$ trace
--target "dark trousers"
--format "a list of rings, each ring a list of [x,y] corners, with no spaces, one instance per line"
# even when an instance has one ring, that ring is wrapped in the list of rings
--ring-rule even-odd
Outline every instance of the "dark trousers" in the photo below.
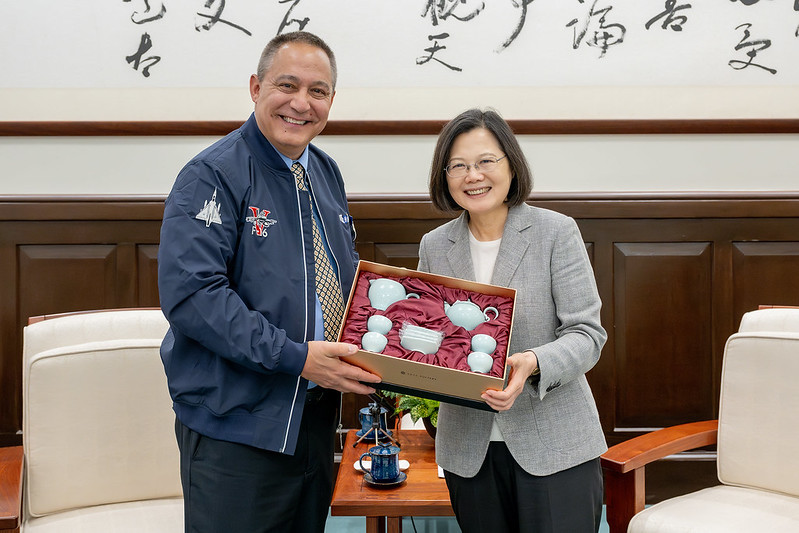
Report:
[[[190,429],[176,420],[176,432],[180,451],[181,473],[184,497],[185,533],[212,533],[323,532],[332,495],[335,430],[340,394],[334,391],[310,394],[304,410],[295,454],[291,456],[206,437]]]
[[[458,523],[464,533],[479,533],[488,531],[544,533],[596,533],[600,528],[603,500],[603,484],[601,466],[598,458],[566,470],[545,476],[533,476],[522,469],[513,458],[504,442],[491,442],[484,462],[476,476],[472,478],[463,478],[445,470],[445,477]]]

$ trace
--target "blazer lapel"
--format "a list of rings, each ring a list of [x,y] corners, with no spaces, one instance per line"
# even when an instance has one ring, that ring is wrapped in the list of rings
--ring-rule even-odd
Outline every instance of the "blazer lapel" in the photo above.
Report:
[[[525,220],[524,213],[526,205],[510,208],[492,278],[492,285],[509,286],[514,274],[520,265],[530,243],[523,233],[530,225],[529,219]]]
[[[451,247],[447,252],[447,258],[454,277],[469,280],[474,280],[474,270],[471,257],[468,225],[466,219],[467,215],[464,211],[455,222],[449,232],[448,237],[452,243]]]

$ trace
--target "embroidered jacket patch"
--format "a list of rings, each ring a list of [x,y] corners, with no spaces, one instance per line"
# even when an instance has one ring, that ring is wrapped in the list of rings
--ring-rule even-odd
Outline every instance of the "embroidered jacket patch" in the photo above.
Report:
[[[204,202],[204,206],[198,213],[195,218],[205,222],[206,227],[210,227],[211,223],[222,224],[221,216],[220,212],[221,204],[216,202],[217,189],[215,188],[211,199]]]
[[[267,237],[268,234],[266,228],[278,222],[277,220],[268,218],[270,211],[253,206],[248,206],[252,213],[252,216],[246,217],[245,221],[252,223],[251,233],[261,237]]]

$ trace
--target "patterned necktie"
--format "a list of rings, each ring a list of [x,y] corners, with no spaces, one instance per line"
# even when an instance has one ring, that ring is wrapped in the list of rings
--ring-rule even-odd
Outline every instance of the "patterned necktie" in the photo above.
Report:
[[[297,183],[297,187],[300,191],[305,192],[311,207],[315,271],[315,281],[317,294],[321,304],[323,319],[325,341],[336,341],[340,325],[344,312],[344,304],[340,286],[323,243],[316,219],[313,215],[313,207],[304,178],[304,170],[300,163],[294,162],[291,169]]]

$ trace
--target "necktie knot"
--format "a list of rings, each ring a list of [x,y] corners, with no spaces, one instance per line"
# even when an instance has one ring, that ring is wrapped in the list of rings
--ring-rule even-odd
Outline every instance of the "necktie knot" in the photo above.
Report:
[[[291,170],[295,178],[297,187],[298,189],[303,191],[307,190],[305,183],[304,172],[302,165],[298,162],[294,162],[292,165]]]

